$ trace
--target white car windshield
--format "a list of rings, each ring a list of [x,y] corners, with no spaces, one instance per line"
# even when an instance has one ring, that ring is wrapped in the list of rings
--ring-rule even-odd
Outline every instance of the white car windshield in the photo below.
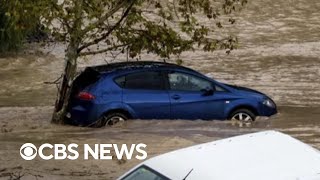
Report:
[[[144,165],[142,165],[126,176],[127,177],[122,178],[122,180],[170,180],[170,179],[166,177],[154,170]]]

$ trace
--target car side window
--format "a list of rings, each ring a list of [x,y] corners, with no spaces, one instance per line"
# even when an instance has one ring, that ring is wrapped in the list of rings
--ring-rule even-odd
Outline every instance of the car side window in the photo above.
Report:
[[[121,87],[128,89],[136,89],[155,90],[163,90],[164,88],[164,83],[162,75],[160,72],[152,71],[147,71],[145,72],[141,72],[129,74],[123,77],[120,77],[115,80],[116,83]]]
[[[125,76],[122,76],[115,79],[116,84],[117,84],[122,88],[124,88],[125,82]]]
[[[195,76],[188,74],[177,72],[173,72],[168,74],[170,88],[171,90],[184,91],[200,91],[204,89],[213,89],[212,84],[211,82]]]
[[[217,85],[215,85],[215,91],[220,92],[225,92],[227,91],[223,88]]]

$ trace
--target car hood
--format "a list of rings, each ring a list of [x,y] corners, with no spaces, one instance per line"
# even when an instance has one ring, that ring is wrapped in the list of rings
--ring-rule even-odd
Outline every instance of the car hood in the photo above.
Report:
[[[225,85],[231,88],[236,90],[237,91],[242,94],[249,95],[257,97],[266,97],[266,95],[265,94],[255,90],[248,88],[234,85],[226,84]]]

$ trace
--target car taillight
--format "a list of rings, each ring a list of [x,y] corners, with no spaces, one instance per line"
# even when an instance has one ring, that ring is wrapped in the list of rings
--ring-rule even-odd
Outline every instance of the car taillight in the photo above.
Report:
[[[77,95],[77,99],[78,98],[82,100],[89,100],[87,101],[95,99],[95,96],[87,92],[81,92]]]

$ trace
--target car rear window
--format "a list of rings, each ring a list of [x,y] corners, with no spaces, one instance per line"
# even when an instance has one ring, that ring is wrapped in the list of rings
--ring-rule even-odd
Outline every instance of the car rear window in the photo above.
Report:
[[[161,72],[152,71],[149,71],[145,72],[141,72],[129,74],[125,76],[120,77],[114,80],[120,87],[127,89],[136,89],[155,90],[163,90],[164,88],[164,84],[163,77],[161,73]]]
[[[73,83],[71,94],[70,98],[71,97],[73,97],[76,95],[85,88],[97,82],[100,78],[100,73],[91,68],[87,68],[78,76],[77,76]]]

